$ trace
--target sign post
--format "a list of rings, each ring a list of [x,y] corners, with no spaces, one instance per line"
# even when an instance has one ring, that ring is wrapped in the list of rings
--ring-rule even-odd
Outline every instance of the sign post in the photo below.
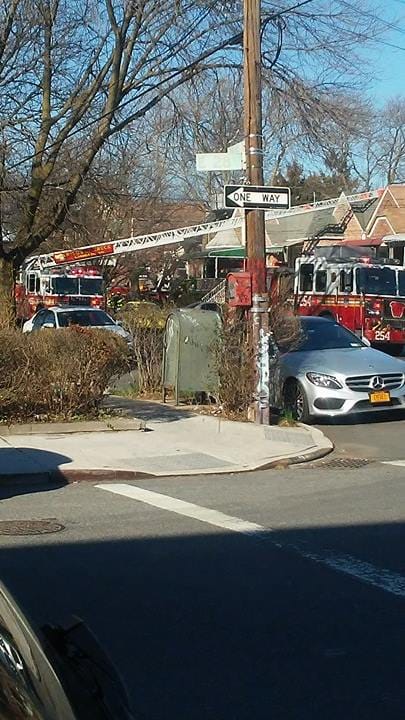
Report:
[[[269,303],[266,282],[265,225],[263,204],[260,209],[245,209],[245,220],[247,269],[251,276],[252,286],[251,333],[254,355],[256,386],[254,411],[256,423],[269,425],[270,419],[269,337]],[[261,0],[244,0],[244,23],[243,38],[244,60],[244,125],[246,160],[246,180],[249,185],[261,188],[263,184],[262,90],[261,75]],[[235,188],[234,192],[243,194],[243,189]],[[237,194],[238,203],[242,202],[241,194]]]

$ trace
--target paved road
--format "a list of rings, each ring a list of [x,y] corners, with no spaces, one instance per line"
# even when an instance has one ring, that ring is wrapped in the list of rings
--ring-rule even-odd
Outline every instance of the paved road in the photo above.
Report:
[[[55,621],[72,613],[81,615],[97,633],[120,668],[140,717],[155,720],[269,720],[388,720],[405,717],[405,468],[375,463],[357,470],[293,469],[233,476],[157,479],[121,486],[74,485],[53,490],[1,489],[0,522],[7,519],[58,518],[67,528],[59,535],[2,538],[0,553],[1,575],[38,622]]]
[[[326,420],[317,425],[333,442],[336,448],[335,455],[346,457],[385,460],[405,460],[405,414],[401,412],[397,414],[378,412],[360,419],[352,418],[345,420],[340,419],[335,422]]]

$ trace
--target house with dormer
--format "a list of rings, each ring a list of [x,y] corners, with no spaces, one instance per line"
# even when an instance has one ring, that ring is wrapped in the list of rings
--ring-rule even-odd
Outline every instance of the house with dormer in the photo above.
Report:
[[[293,266],[295,258],[313,245],[323,246],[340,244],[369,247],[375,247],[376,256],[383,255],[397,258],[404,266],[405,230],[405,184],[391,184],[384,188],[351,195],[342,194],[337,198],[294,207],[289,210],[266,212],[266,250],[268,266],[279,259]],[[204,246],[198,258],[200,265],[199,274],[209,277],[221,277],[231,271],[243,268],[245,253],[245,241],[243,227],[222,231],[206,239]],[[234,213],[243,213],[239,209]]]

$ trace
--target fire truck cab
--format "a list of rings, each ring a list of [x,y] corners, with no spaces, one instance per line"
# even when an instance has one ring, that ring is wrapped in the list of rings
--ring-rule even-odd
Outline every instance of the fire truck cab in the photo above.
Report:
[[[63,304],[88,306],[97,308],[104,307],[105,302],[102,276],[96,267],[80,266],[71,267],[67,266],[63,268],[52,268],[44,269],[29,267],[23,271],[16,284],[16,301],[17,317],[22,321],[29,319],[39,308]]]
[[[371,256],[348,258],[339,258],[319,256],[308,257],[302,256],[296,260],[294,287],[294,302],[296,311],[301,315],[313,315],[333,318],[359,336],[367,339],[375,347],[389,351],[394,355],[400,354],[405,344],[405,267],[393,264],[392,259],[387,262],[377,261]]]

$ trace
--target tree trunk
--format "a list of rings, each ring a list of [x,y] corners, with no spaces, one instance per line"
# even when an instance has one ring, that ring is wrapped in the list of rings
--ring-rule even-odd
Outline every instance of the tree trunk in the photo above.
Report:
[[[15,325],[16,316],[15,309],[14,286],[14,270],[12,258],[0,257],[0,329],[12,327]]]

